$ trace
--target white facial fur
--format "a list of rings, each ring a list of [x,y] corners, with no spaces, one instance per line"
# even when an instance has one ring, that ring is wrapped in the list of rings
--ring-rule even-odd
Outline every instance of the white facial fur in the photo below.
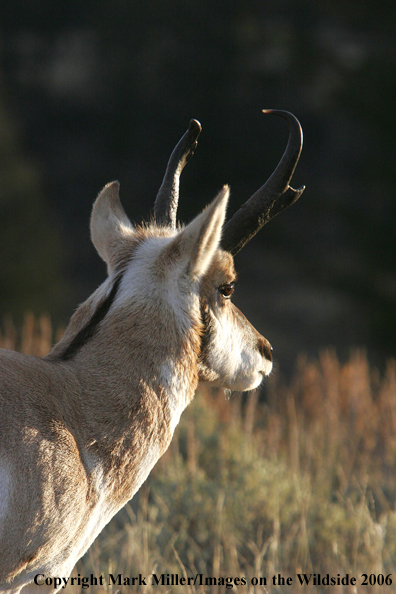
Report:
[[[252,390],[260,384],[264,376],[269,375],[272,369],[271,345],[250,323],[231,301],[232,288],[236,279],[236,275],[233,258],[229,253],[218,250],[200,288],[201,312],[205,328],[202,345],[200,372],[200,379],[207,380],[231,390]]]
[[[260,353],[257,342],[257,338],[251,328],[239,321],[236,312],[232,315],[225,314],[220,316],[212,315],[211,322],[212,326],[210,344],[208,351],[207,363],[210,368],[218,377],[214,382],[228,389],[242,391],[251,390],[259,386],[265,376],[269,375],[272,369],[272,363]],[[238,308],[231,307],[233,312]]]

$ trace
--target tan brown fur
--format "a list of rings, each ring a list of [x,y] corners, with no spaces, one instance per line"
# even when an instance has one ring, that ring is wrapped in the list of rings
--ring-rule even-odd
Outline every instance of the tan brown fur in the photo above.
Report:
[[[220,287],[236,278],[232,257],[218,248],[228,194],[227,187],[186,229],[174,230],[154,225],[133,229],[120,205],[114,184],[105,187],[94,205],[91,223],[92,240],[108,266],[109,278],[76,311],[62,339],[45,359],[0,350],[0,498],[0,593],[29,594],[37,588],[31,583],[37,573],[67,577],[75,564],[110,518],[134,495],[158,459],[168,447],[181,413],[193,398],[199,379],[210,379],[226,386],[242,378],[244,385],[257,385],[268,366],[259,344],[259,335],[246,320],[235,314],[234,306],[219,293]],[[229,363],[234,370],[231,374],[227,367],[228,337],[224,334],[228,324],[252,360],[247,370],[243,368],[235,346]],[[213,336],[202,315],[202,308],[212,317]]]

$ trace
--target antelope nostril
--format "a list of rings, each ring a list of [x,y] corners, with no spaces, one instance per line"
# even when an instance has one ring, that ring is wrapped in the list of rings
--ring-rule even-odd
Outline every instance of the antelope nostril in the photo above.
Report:
[[[265,337],[260,337],[259,341],[258,342],[258,347],[260,352],[262,356],[266,358],[267,360],[272,362],[272,354],[273,348],[269,341],[264,338]]]

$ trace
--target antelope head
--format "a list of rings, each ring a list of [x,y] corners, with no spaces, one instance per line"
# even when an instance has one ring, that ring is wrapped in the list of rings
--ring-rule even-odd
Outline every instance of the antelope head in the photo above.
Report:
[[[199,379],[212,381],[232,390],[249,390],[258,386],[264,376],[269,374],[272,368],[272,347],[266,338],[260,335],[231,301],[236,275],[233,258],[264,225],[299,198],[304,190],[304,186],[296,190],[289,185],[302,149],[302,129],[296,117],[287,111],[275,110],[262,110],[267,114],[272,114],[283,118],[289,126],[289,137],[286,149],[276,169],[266,183],[249,198],[223,227],[219,244],[212,261],[200,284],[200,304],[203,329],[199,369]],[[194,152],[201,129],[199,121],[191,120],[188,130],[176,146],[169,160],[165,175],[154,205],[154,213],[157,223],[176,230],[180,175],[185,165]],[[226,200],[229,194],[226,186],[221,194]]]

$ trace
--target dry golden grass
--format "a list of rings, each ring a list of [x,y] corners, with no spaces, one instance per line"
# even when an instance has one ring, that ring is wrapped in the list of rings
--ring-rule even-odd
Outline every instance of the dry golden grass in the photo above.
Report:
[[[396,589],[396,363],[390,360],[383,375],[369,366],[364,352],[356,352],[342,365],[333,351],[324,351],[316,361],[299,358],[293,380],[286,386],[276,374],[268,381],[266,401],[261,403],[256,392],[226,399],[221,391],[201,388],[192,404],[184,413],[169,450],[159,462],[136,498],[112,520],[72,574],[105,576],[105,585],[92,588],[98,592],[126,591],[126,587],[108,584],[108,574],[146,575],[147,586],[130,586],[130,591],[150,593],[171,592],[201,593],[225,591],[231,587],[205,585],[206,577],[245,577],[247,584],[232,587],[235,592],[317,593],[393,593]],[[9,319],[5,321],[0,339],[1,346],[39,355],[48,352],[54,334],[48,317],[37,320],[27,314],[21,333],[16,332]],[[300,586],[296,573],[342,575],[357,577],[357,586]],[[202,573],[204,585],[151,585],[152,573],[190,577]],[[391,576],[392,585],[361,586],[362,574]],[[292,586],[274,586],[271,577],[279,573],[294,580]],[[266,586],[254,586],[250,581],[255,577],[268,579]],[[65,589],[75,593],[79,586]]]
[[[0,348],[15,350],[27,354],[43,357],[50,351],[54,340],[58,341],[62,336],[64,329],[60,328],[54,331],[49,315],[42,314],[37,320],[31,312],[26,312],[22,323],[17,329],[10,315],[4,316],[1,330],[0,331]]]

